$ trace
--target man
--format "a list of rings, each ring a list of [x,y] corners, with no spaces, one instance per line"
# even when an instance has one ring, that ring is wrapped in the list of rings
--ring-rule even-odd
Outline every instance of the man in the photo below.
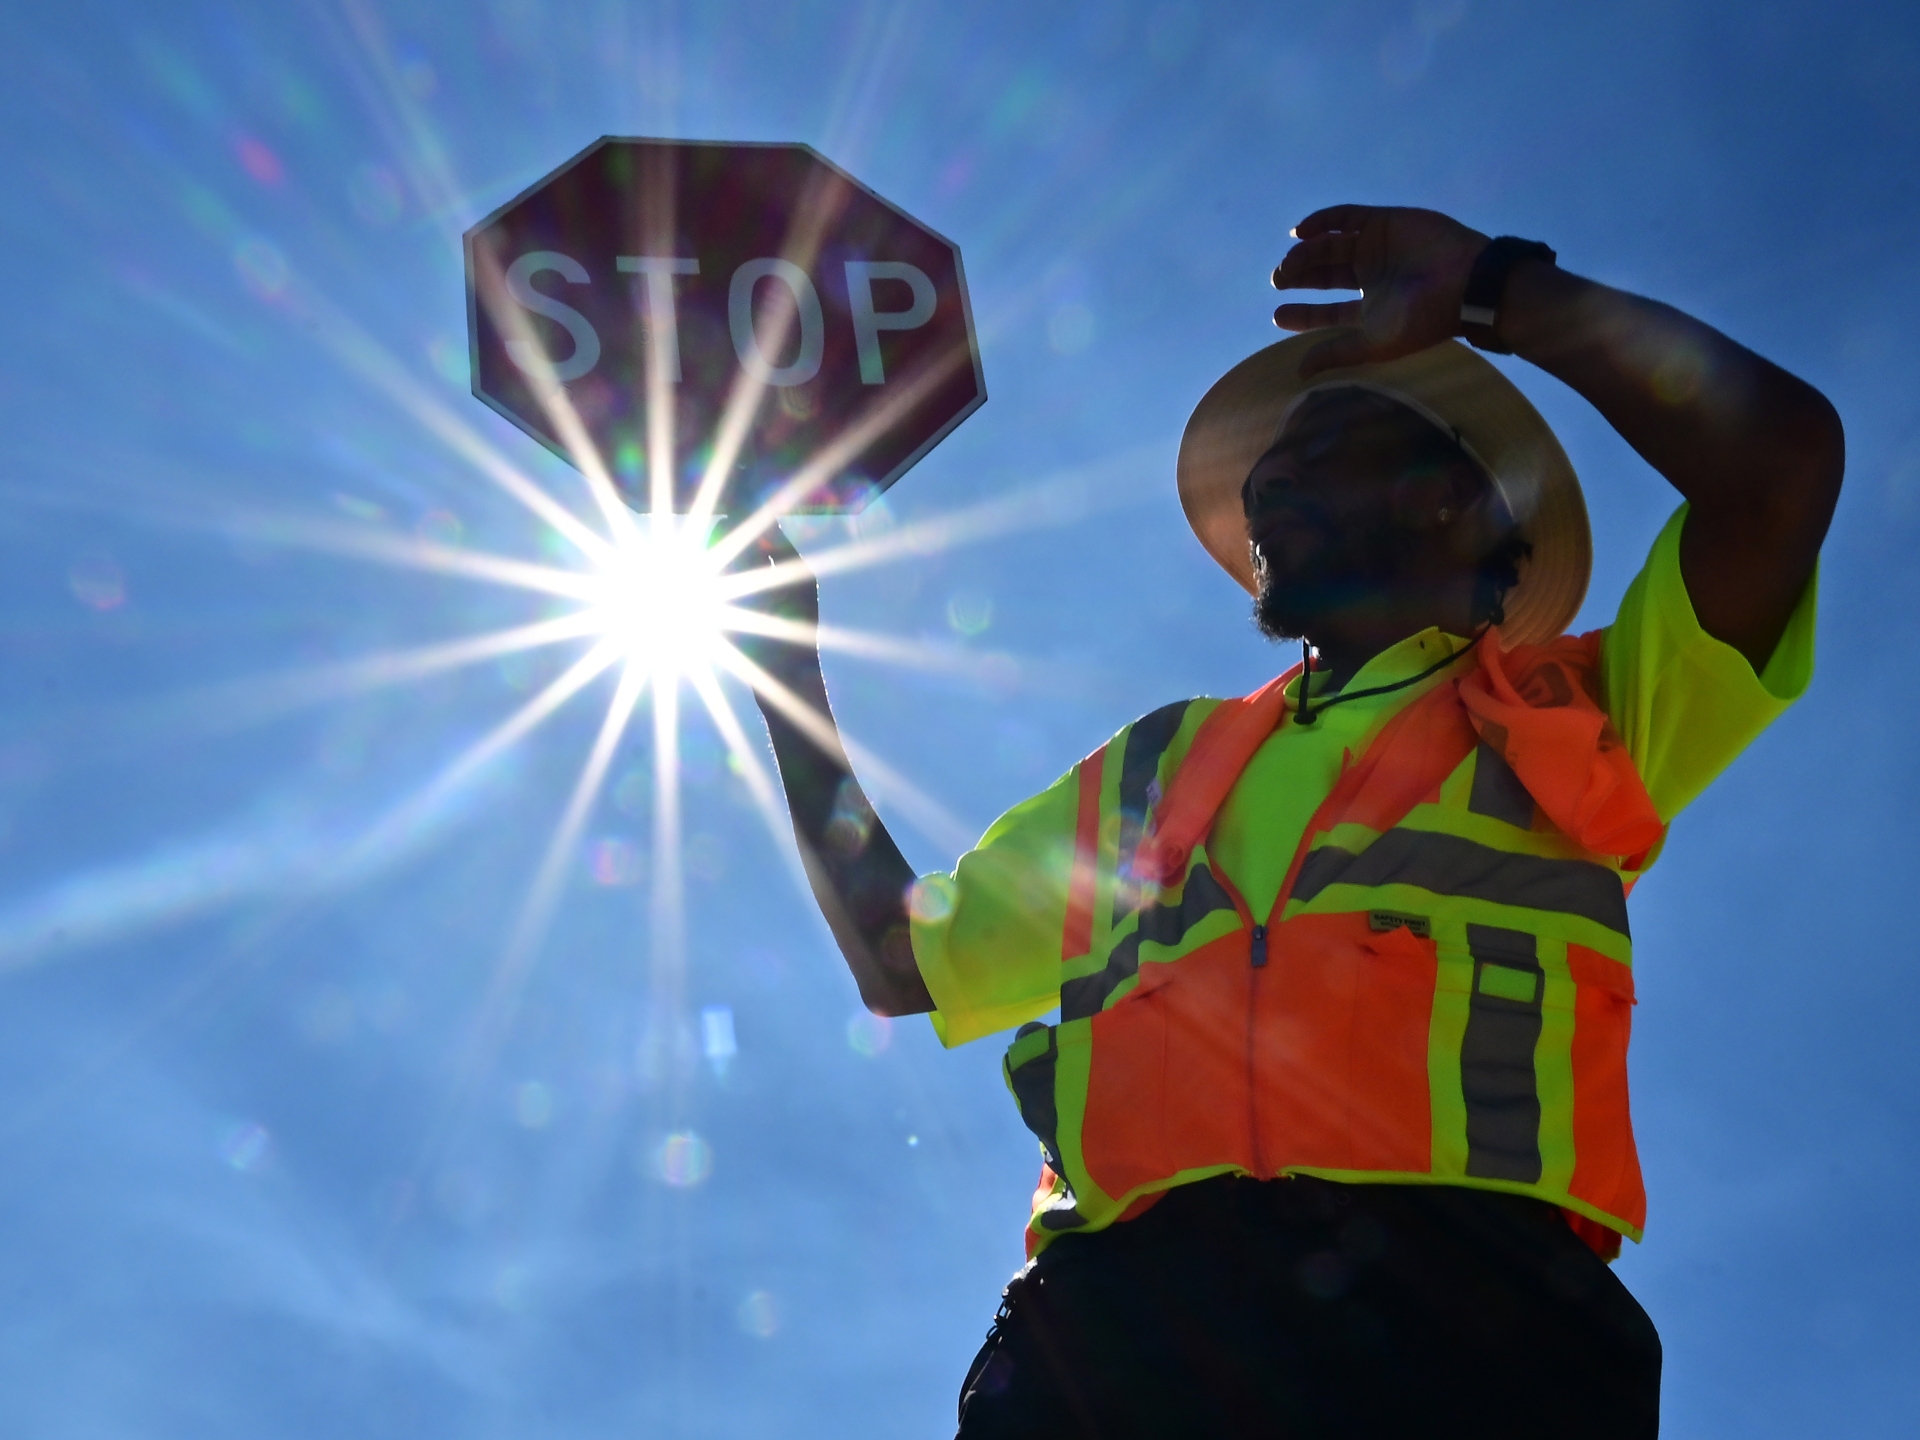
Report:
[[[1560,270],[1543,244],[1487,237],[1431,211],[1342,205],[1307,217],[1274,276],[1275,287],[1360,290],[1358,302],[1281,305],[1275,323],[1300,334],[1241,362],[1200,401],[1180,447],[1179,493],[1202,544],[1251,592],[1264,634],[1304,640],[1306,665],[1240,701],[1182,701],[1149,714],[994,826],[951,875],[916,881],[884,827],[845,823],[867,813],[844,756],[765,708],[802,852],[823,910],[871,1009],[889,1016],[928,1011],[949,1046],[1018,1024],[1005,1075],[1045,1158],[1022,1270],[962,1391],[961,1435],[1654,1436],[1660,1347],[1651,1323],[1604,1263],[1645,1218],[1624,1071],[1633,979],[1624,897],[1661,848],[1668,823],[1809,681],[1816,559],[1842,483],[1842,426],[1822,395],[1695,319]],[[1587,588],[1590,544],[1578,481],[1542,419],[1461,337],[1533,362],[1583,395],[1685,498],[1605,631],[1563,636]],[[816,652],[762,643],[758,653],[789,687],[828,714]],[[775,602],[810,620],[818,603],[802,577]]]

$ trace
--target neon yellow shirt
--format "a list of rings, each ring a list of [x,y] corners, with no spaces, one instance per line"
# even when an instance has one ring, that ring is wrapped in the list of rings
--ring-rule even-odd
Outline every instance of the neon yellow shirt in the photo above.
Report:
[[[1701,630],[1679,569],[1679,538],[1687,507],[1683,503],[1663,528],[1601,641],[1602,701],[1662,820],[1669,822],[1803,692],[1812,677],[1817,575],[1807,587],[1765,669],[1757,675],[1741,653]],[[999,818],[950,876],[926,876],[916,894],[912,931],[915,956],[936,1008],[931,1018],[943,1043],[951,1046],[1031,1020],[1053,1008],[1059,1001],[1060,941],[1077,813],[1077,769]],[[1445,678],[1434,679],[1390,694],[1333,706],[1311,727],[1283,725],[1258,749],[1219,812],[1208,848],[1258,916],[1270,911],[1306,825],[1337,779],[1344,750],[1359,754],[1392,715]],[[1403,640],[1366,663],[1346,684],[1362,691],[1418,673],[1468,641],[1431,629]]]

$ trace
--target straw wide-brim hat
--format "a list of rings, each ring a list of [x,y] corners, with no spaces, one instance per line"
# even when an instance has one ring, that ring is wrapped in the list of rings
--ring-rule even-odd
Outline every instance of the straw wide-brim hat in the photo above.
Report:
[[[1298,369],[1306,354],[1337,332],[1319,329],[1267,347],[1235,365],[1208,390],[1186,423],[1176,471],[1180,501],[1196,534],[1211,556],[1251,594],[1257,589],[1242,499],[1242,486],[1257,459],[1274,443],[1283,419],[1302,392],[1346,384],[1390,395],[1452,431],[1489,473],[1532,550],[1505,599],[1501,637],[1507,645],[1542,642],[1562,634],[1583,601],[1591,572],[1591,535],[1578,476],[1550,428],[1530,402],[1499,370],[1463,343],[1450,340],[1397,360],[1320,372],[1304,382]]]

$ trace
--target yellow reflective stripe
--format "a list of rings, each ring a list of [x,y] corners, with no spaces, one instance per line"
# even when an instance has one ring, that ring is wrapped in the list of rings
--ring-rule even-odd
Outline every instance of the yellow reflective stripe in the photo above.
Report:
[[[1572,1047],[1575,1025],[1575,986],[1569,975],[1565,942],[1542,938],[1539,943],[1539,958],[1546,975],[1542,1030],[1536,1052],[1536,1081],[1542,1112],[1539,1139],[1542,1168],[1540,1184],[1553,1191],[1565,1193],[1572,1179],[1576,1158],[1573,1131],[1574,1084]]]
[[[1484,964],[1481,968],[1479,980],[1480,993],[1522,1003],[1532,1003],[1538,983],[1535,972],[1511,968],[1496,961]]]
[[[1597,863],[1611,871],[1617,868],[1602,858],[1591,855],[1562,833],[1554,829],[1522,830],[1495,817],[1434,806],[1421,806],[1408,813],[1397,828],[1407,830],[1453,834],[1505,852],[1558,860]]]
[[[1091,1225],[1103,1224],[1113,1211],[1113,1200],[1088,1178],[1082,1145],[1092,1057],[1092,1035],[1090,1019],[1064,1021],[1055,1028],[1055,1078],[1057,1141],[1067,1180],[1074,1190],[1075,1206]]]
[[[1396,830],[1456,835],[1505,852],[1561,860],[1581,860],[1613,870],[1615,866],[1586,852],[1561,832],[1551,829],[1524,831],[1495,818],[1442,804],[1416,805],[1392,828]],[[1357,853],[1371,845],[1383,832],[1348,821],[1313,836],[1309,851],[1325,848],[1338,848]]]
[[[1222,702],[1214,698],[1198,698],[1188,702],[1182,722],[1175,735],[1163,754],[1160,764],[1160,783],[1163,790],[1169,785],[1173,776],[1184,761],[1202,724]]]
[[[1104,964],[1105,953],[1112,943],[1115,909],[1114,898],[1119,885],[1120,819],[1118,802],[1121,765],[1116,762],[1117,746],[1123,750],[1125,731],[1109,742],[1101,783],[1092,943],[1089,958]]]
[[[1076,1229],[1095,1231],[1110,1227],[1127,1208],[1143,1197],[1171,1190],[1179,1186],[1229,1174],[1248,1175],[1244,1167],[1228,1163],[1179,1170],[1161,1179],[1139,1185],[1120,1196],[1105,1200],[1099,1210],[1080,1209],[1078,1213],[1085,1222]],[[1032,1253],[1037,1253],[1063,1230],[1048,1225],[1043,1206],[1036,1206],[1029,1225]]]
[[[1010,1073],[1023,1067],[1032,1061],[1046,1054],[1052,1047],[1049,1031],[1050,1027],[1034,1022],[1020,1027],[1005,1056],[1005,1068]]]
[[[1443,921],[1435,926],[1437,960],[1435,993],[1430,1017],[1427,1061],[1430,1105],[1432,1117],[1431,1156],[1432,1174],[1444,1177],[1465,1177],[1468,1163],[1467,1108],[1462,1086],[1460,1053],[1469,1020],[1473,963],[1466,951],[1464,923]]]
[[[1358,854],[1375,842],[1383,832],[1355,823],[1342,823],[1314,836],[1309,847],[1310,852],[1325,848],[1335,848]]]

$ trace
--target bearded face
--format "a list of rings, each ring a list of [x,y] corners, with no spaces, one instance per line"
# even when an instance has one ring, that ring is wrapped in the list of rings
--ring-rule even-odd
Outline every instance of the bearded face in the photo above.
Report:
[[[1242,493],[1258,584],[1253,616],[1260,631],[1274,639],[1300,639],[1332,615],[1352,616],[1402,607],[1460,558],[1435,540],[1439,513],[1481,511],[1491,487],[1475,465],[1431,423],[1385,396],[1354,387],[1310,395],[1250,473]]]

